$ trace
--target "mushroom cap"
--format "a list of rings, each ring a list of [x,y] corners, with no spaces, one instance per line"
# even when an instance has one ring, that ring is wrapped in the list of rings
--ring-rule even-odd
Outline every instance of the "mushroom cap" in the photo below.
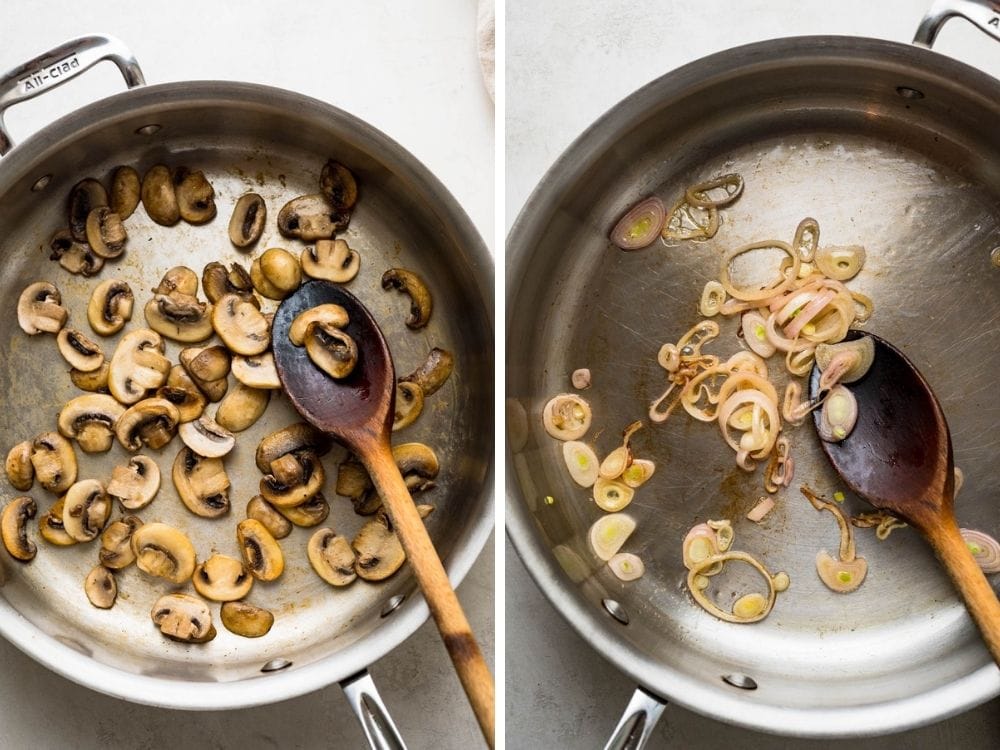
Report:
[[[131,515],[118,519],[107,526],[101,534],[101,547],[98,557],[100,562],[104,567],[117,570],[126,568],[136,560],[131,544],[131,539],[135,531],[144,524],[137,516]]]
[[[203,643],[213,639],[217,633],[212,623],[211,612],[207,603],[197,598],[184,594],[174,593],[162,596],[154,605],[151,611],[151,618],[165,636],[173,640],[191,643]]]
[[[223,604],[220,610],[223,625],[232,633],[245,637],[260,637],[267,634],[273,625],[274,615],[268,610],[240,601],[231,601]]]
[[[91,294],[87,310],[88,321],[95,333],[104,336],[110,336],[120,331],[131,317],[134,303],[134,296],[130,287],[125,281],[112,278],[104,281],[97,285]]]
[[[159,225],[172,226],[180,220],[180,212],[170,169],[164,165],[154,165],[144,175],[141,184],[141,200],[148,216]]]
[[[294,198],[285,204],[279,212],[277,219],[278,229],[283,236],[308,241],[332,238],[336,232],[346,228],[350,220],[350,213],[336,209],[331,205],[323,194],[310,194]]]
[[[211,382],[224,378],[229,374],[231,367],[231,356],[227,349],[219,344],[208,347],[189,347],[182,350],[179,356],[181,364],[196,383]]]
[[[60,412],[58,420],[58,430],[65,438],[77,438],[81,449],[87,452],[103,452],[109,450],[113,441],[115,424],[127,409],[110,396],[103,394],[85,394],[72,399],[66,403]]]
[[[104,265],[104,259],[94,253],[86,244],[76,241],[68,229],[61,229],[52,236],[49,247],[51,251],[48,259],[58,261],[59,265],[70,273],[90,277],[95,275],[101,271]]]
[[[68,489],[64,498],[64,507],[62,517],[65,532],[78,542],[88,542],[96,538],[104,528],[111,513],[111,501],[101,483],[93,478],[76,482]]]
[[[330,303],[319,305],[304,311],[295,317],[289,328],[289,340],[296,346],[305,345],[306,331],[311,323],[321,323],[336,328],[345,328],[349,323],[349,317],[345,308],[338,304]]]
[[[178,169],[174,177],[175,187],[175,192],[180,218],[189,223],[197,225],[207,223],[216,216],[217,211],[214,199],[215,194],[214,189],[202,171],[191,171],[183,167]]]
[[[261,417],[269,404],[271,391],[248,387],[238,381],[222,400],[216,412],[215,419],[220,426],[232,432],[239,432],[249,428]]]
[[[315,245],[307,247],[301,252],[300,261],[303,273],[312,278],[328,280],[334,283],[344,284],[352,280],[358,273],[360,269],[360,255],[350,247],[346,241],[340,239],[334,240],[322,239],[316,241]]]
[[[230,351],[236,354],[255,355],[264,352],[270,345],[270,328],[266,319],[257,307],[234,294],[228,294],[223,296],[213,308],[212,323],[216,332]]]
[[[34,484],[34,468],[31,462],[32,442],[27,440],[14,445],[7,454],[5,465],[8,480],[14,488],[20,491],[28,491]]]
[[[321,456],[328,452],[331,442],[329,435],[318,430],[310,424],[305,422],[298,422],[276,431],[263,438],[258,446],[255,457],[257,468],[264,474],[271,472],[271,463],[277,458],[288,453],[296,452],[306,449],[313,451],[316,455]]]
[[[428,323],[433,309],[433,302],[431,294],[426,284],[420,276],[414,272],[403,268],[391,268],[383,274],[381,281],[382,288],[386,290],[395,289],[409,296],[411,302],[410,313],[405,322],[408,327],[415,330],[425,327]]]
[[[297,481],[285,483],[280,480],[271,473],[267,474],[259,481],[259,493],[269,502],[276,507],[291,507],[302,505],[320,492],[325,480],[325,474],[322,464],[316,455],[308,450],[303,450],[294,454],[302,468],[301,477]]]
[[[112,477],[107,487],[107,493],[113,498],[118,500],[125,509],[136,510],[146,506],[153,500],[158,491],[161,481],[161,475],[158,465],[149,457],[142,455],[136,455],[129,460],[128,464],[116,466],[112,472]]]
[[[267,214],[265,200],[256,193],[251,192],[243,195],[239,198],[234,208],[228,230],[230,240],[235,247],[242,249],[250,247],[258,241],[263,231]]]
[[[241,599],[248,594],[254,582],[254,578],[241,561],[221,554],[214,554],[209,558],[197,566],[192,577],[192,583],[199,594],[209,600],[223,602]]]
[[[405,561],[405,554],[398,537],[392,529],[388,517],[381,512],[376,518],[366,523],[357,534],[351,544],[356,554],[355,570],[361,578],[371,581],[384,580],[398,571]]]
[[[119,418],[115,427],[115,433],[123,447],[133,453],[146,445],[155,450],[162,448],[171,440],[178,427],[180,416],[176,406],[163,398],[154,397],[142,400],[127,409]]]
[[[184,295],[193,296],[197,295],[199,280],[195,271],[188,267],[182,265],[170,268],[162,277],[157,287],[152,290],[156,294],[169,295],[176,292]]]
[[[62,518],[63,511],[65,506],[64,498],[59,498],[49,509],[46,513],[42,514],[39,519],[39,535],[47,542],[55,546],[64,547],[76,545],[78,542],[66,533]]]
[[[65,323],[68,317],[68,312],[61,304],[61,294],[53,283],[41,281],[30,284],[22,292],[17,303],[17,321],[22,330],[29,335],[36,335],[42,333],[57,333]]]
[[[8,553],[15,559],[26,562],[34,558],[37,552],[36,545],[27,538],[27,521],[35,517],[37,510],[37,505],[31,497],[25,496],[19,496],[10,501],[3,509],[0,519],[0,537]]]
[[[392,455],[404,479],[411,475],[415,475],[425,479],[433,479],[438,475],[440,468],[439,461],[434,451],[425,444],[417,442],[400,443],[392,448]]]
[[[394,405],[394,416],[392,430],[397,431],[413,424],[422,412],[424,400],[424,392],[417,383],[407,382],[397,382]]]
[[[233,357],[231,370],[235,378],[244,385],[256,389],[281,389],[281,383],[277,372],[273,353],[269,350],[261,354],[250,357],[239,355]]]
[[[116,168],[113,174],[109,200],[111,209],[120,216],[122,220],[128,219],[137,207],[140,200],[141,182],[138,172],[131,166],[124,165]]]
[[[181,424],[177,432],[182,440],[191,450],[200,455],[209,458],[218,458],[229,453],[235,445],[235,438],[232,432],[218,424],[215,420],[205,414],[196,420]]]
[[[229,492],[230,481],[221,458],[200,456],[188,447],[184,447],[178,453],[172,466],[172,479],[181,501],[193,514],[207,518],[216,518],[228,513],[230,506]]]
[[[102,609],[110,609],[114,604],[117,597],[117,584],[113,572],[103,565],[96,565],[85,578],[84,588],[88,599],[93,606]]]
[[[304,338],[305,347],[309,357],[314,364],[333,378],[340,379],[348,377],[354,370],[358,362],[359,354],[356,343],[346,331],[325,323],[313,322],[307,327]]]
[[[174,365],[171,369],[165,385],[157,390],[156,395],[170,402],[178,409],[179,417],[181,423],[189,422],[201,416],[208,402],[206,397],[184,368],[180,365]]]
[[[217,261],[209,262],[204,268],[202,275],[202,284],[206,297],[214,304],[227,294],[235,294],[245,301],[249,302],[259,308],[260,303],[254,293],[254,289],[250,274],[239,262],[232,262],[228,271],[224,265]]]
[[[89,339],[79,331],[73,328],[63,327],[56,336],[57,347],[60,353],[70,366],[82,372],[89,372],[100,369],[105,361],[105,356],[99,345]]]
[[[37,481],[45,489],[57,494],[65,492],[76,480],[78,467],[75,453],[72,444],[57,432],[48,432],[38,435],[32,442],[31,461]]]
[[[144,398],[147,392],[163,385],[167,378],[172,364],[163,354],[164,346],[163,338],[156,332],[145,328],[128,332],[120,340],[111,359],[108,382],[110,393],[120,402],[127,405],[135,404]]]
[[[157,294],[147,302],[144,308],[144,316],[149,327],[167,338],[184,343],[190,343],[203,341],[211,337],[213,333],[211,316],[212,306],[207,303],[200,302],[195,296],[176,292],[169,294]]]
[[[247,518],[255,519],[265,526],[275,539],[281,539],[287,537],[293,529],[293,525],[287,518],[271,505],[260,495],[255,495],[248,503],[246,509]]]
[[[99,369],[89,372],[85,372],[74,369],[70,369],[70,378],[72,383],[78,388],[84,391],[91,392],[98,392],[107,393],[110,368],[109,364],[106,360]]]
[[[68,207],[68,225],[73,238],[79,242],[87,242],[86,227],[86,221],[91,212],[95,208],[108,205],[108,193],[98,180],[91,178],[85,178],[74,185],[70,192]]]
[[[240,522],[237,527],[237,538],[245,564],[253,576],[263,581],[271,581],[277,579],[282,573],[284,569],[284,560],[281,547],[264,525],[254,519],[247,519]]]
[[[311,536],[307,546],[308,559],[313,568],[322,579],[333,586],[347,586],[358,577],[355,568],[356,555],[350,543],[345,537],[339,536],[330,528],[320,528]]]
[[[269,248],[260,256],[253,260],[250,271],[250,275],[254,288],[265,297],[278,300],[285,298],[301,284],[301,269],[298,261],[291,253],[281,248]]]
[[[320,190],[334,208],[341,211],[352,211],[358,197],[358,186],[355,178],[350,169],[330,158],[322,169],[320,177]]]
[[[196,564],[196,555],[195,550],[189,539],[182,531],[163,523],[156,522],[144,524],[133,532],[131,544],[138,568],[150,575],[163,578],[175,584],[182,584],[192,577]]]
[[[329,514],[330,507],[322,492],[317,492],[314,496],[298,506],[286,507],[274,506],[276,511],[296,526],[307,528],[316,526],[325,521]]]
[[[124,251],[127,240],[127,233],[119,215],[115,213],[107,205],[93,208],[87,218],[85,227],[86,231],[86,241],[95,254],[105,259],[113,259],[121,256]]]

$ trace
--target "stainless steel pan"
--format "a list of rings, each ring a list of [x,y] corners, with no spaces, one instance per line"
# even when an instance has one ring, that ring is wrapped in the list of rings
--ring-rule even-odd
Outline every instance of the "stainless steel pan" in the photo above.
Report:
[[[436,449],[443,465],[437,488],[424,497],[438,508],[427,521],[431,534],[456,586],[473,563],[491,529],[492,384],[491,259],[471,223],[444,187],[404,149],[364,122],[327,104],[285,91],[249,84],[200,81],[144,87],[138,66],[120,42],[99,36],[78,40],[22,66],[0,82],[0,110],[107,59],[119,65],[131,89],[78,110],[9,150],[0,160],[0,232],[3,269],[0,296],[9,309],[0,319],[0,388],[5,396],[0,431],[4,448],[54,426],[59,407],[75,393],[50,337],[27,338],[18,328],[13,310],[19,290],[36,278],[56,282],[76,324],[85,330],[86,301],[97,280],[71,276],[46,257],[50,234],[63,225],[69,187],[85,176],[106,179],[117,164],[132,164],[141,171],[158,162],[203,169],[215,186],[219,216],[208,225],[165,228],[152,223],[140,208],[127,223],[130,241],[122,261],[106,265],[100,278],[119,276],[129,282],[138,298],[132,326],[142,325],[141,305],[167,268],[183,263],[199,271],[209,260],[251,260],[228,243],[226,228],[235,200],[250,189],[266,199],[269,223],[255,253],[276,244],[300,252],[302,246],[279,237],[273,216],[289,197],[314,191],[319,168],[333,155],[356,173],[363,194],[346,235],[362,257],[362,270],[351,287],[381,322],[401,374],[415,367],[434,345],[455,352],[455,373],[418,422],[399,437],[426,442]],[[37,558],[26,566],[4,559],[5,582],[0,590],[0,633],[41,663],[86,686],[127,700],[186,709],[225,709],[278,701],[343,680],[371,736],[381,733],[373,716],[373,687],[363,670],[411,634],[428,616],[408,568],[381,585],[358,584],[334,591],[312,573],[304,552],[309,529],[297,529],[282,543],[288,564],[279,585],[256,585],[251,598],[276,613],[276,624],[267,638],[242,640],[222,629],[212,643],[194,647],[164,641],[150,622],[149,610],[160,588],[132,568],[120,576],[120,601],[107,613],[89,606],[80,584],[97,557],[93,544],[58,551],[41,542]],[[193,517],[178,502],[168,475],[179,442],[173,441],[157,458],[165,477],[159,498],[142,514],[186,529],[202,558],[212,550],[236,555],[234,527],[259,480],[252,454],[261,436],[299,419],[285,398],[275,396],[261,421],[242,435],[226,466],[233,482],[231,515],[216,523]],[[393,264],[419,269],[432,289],[436,308],[429,327],[417,334],[404,328],[405,301],[380,289],[380,274]],[[352,535],[364,521],[332,489],[342,451],[335,448],[325,460],[331,525],[340,533]],[[81,477],[105,477],[126,454],[116,445],[108,455],[80,455]],[[38,487],[31,493],[44,511],[53,499]],[[3,481],[3,500],[18,494]],[[168,354],[176,362],[178,346],[168,343]],[[0,153],[11,146],[3,132]],[[115,340],[101,342],[110,355]]]
[[[550,396],[568,390],[571,371],[589,366],[595,385],[583,394],[593,407],[594,424],[586,439],[604,456],[618,443],[623,426],[642,418],[665,384],[655,354],[697,322],[700,290],[717,272],[721,250],[766,237],[788,240],[802,217],[818,218],[824,244],[864,244],[869,252],[865,271],[851,285],[875,299],[875,312],[867,326],[902,346],[925,372],[945,407],[965,484],[956,507],[961,524],[1000,534],[996,377],[1000,354],[1000,112],[1000,81],[918,46],[847,37],[807,37],[759,43],[713,55],[656,80],[609,111],[565,152],[532,195],[509,237],[507,306],[508,532],[540,588],[586,640],[641,685],[610,747],[638,747],[644,742],[666,698],[719,720],[777,733],[829,737],[891,732],[941,719],[1000,694],[1000,673],[925,543],[907,530],[879,543],[869,531],[856,534],[871,571],[862,589],[848,596],[832,595],[815,577],[815,552],[836,542],[835,526],[799,495],[800,482],[829,494],[839,487],[808,426],[792,431],[797,480],[762,527],[743,519],[761,493],[761,477],[738,470],[714,428],[680,417],[635,433],[635,454],[656,460],[657,471],[627,510],[639,523],[625,547],[646,561],[646,576],[628,585],[617,580],[589,550],[586,533],[601,512],[566,473],[559,444],[542,428],[541,409]],[[750,627],[722,623],[695,606],[686,590],[680,540],[694,522],[732,517],[738,546],[758,556],[772,571],[787,570],[793,582],[767,619]],[[658,194],[669,206],[687,186],[728,171],[742,173],[747,186],[713,241],[625,253],[609,246],[607,233],[624,211],[645,195]],[[992,34],[1000,20],[996,3],[961,3]],[[952,6],[938,3],[920,38],[927,45]],[[861,502],[848,496],[847,508],[859,513]],[[720,342],[733,332],[736,321],[727,321]],[[722,357],[738,347],[719,344]]]

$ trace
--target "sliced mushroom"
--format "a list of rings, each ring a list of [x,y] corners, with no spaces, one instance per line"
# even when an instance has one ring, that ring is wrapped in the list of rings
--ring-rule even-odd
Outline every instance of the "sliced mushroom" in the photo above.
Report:
[[[263,581],[271,581],[276,579],[282,574],[284,567],[284,559],[280,546],[264,525],[254,519],[247,519],[240,522],[237,527],[237,537],[245,564],[254,577]]]
[[[179,424],[179,412],[171,402],[161,398],[153,397],[138,402],[125,411],[119,418],[115,428],[115,433],[123,447],[127,450],[134,452],[140,449],[145,445],[154,450],[158,450],[168,444],[176,432]]]
[[[206,458],[218,458],[229,453],[235,445],[235,438],[231,432],[206,415],[202,415],[199,419],[179,425],[178,433],[182,441],[195,453]]]
[[[111,359],[108,384],[110,392],[119,402],[127,405],[134,404],[144,398],[148,391],[156,389],[165,383],[171,368],[171,362],[163,355],[164,343],[160,335],[150,329],[136,329],[126,334],[121,338]]]
[[[301,476],[297,482],[283,483],[270,473],[264,476],[260,481],[259,490],[261,495],[269,502],[276,507],[293,507],[303,504],[321,491],[325,479],[325,475],[322,464],[315,454],[308,450],[303,450],[294,454],[302,468]]]
[[[212,305],[200,301],[194,296],[176,292],[169,294],[157,294],[144,306],[144,316],[149,327],[166,337],[179,342],[188,343],[204,341],[213,335],[212,314]]]
[[[278,215],[277,223],[280,232],[284,237],[300,239],[307,242],[322,239],[331,239],[336,232],[346,228],[350,220],[350,214],[334,208],[322,194],[312,194],[294,198],[283,206]]]
[[[141,184],[138,172],[132,166],[118,166],[112,176],[110,196],[110,208],[124,220],[128,219],[137,207],[140,200]]]
[[[230,484],[222,459],[200,456],[187,447],[183,447],[179,452],[172,466],[172,479],[180,499],[189,510],[196,515],[207,518],[216,518],[228,513],[230,506],[229,492]]]
[[[131,545],[132,536],[143,524],[142,520],[136,516],[130,515],[119,519],[108,525],[101,535],[101,547],[98,556],[101,565],[108,569],[119,570],[126,568],[134,562],[136,557]]]
[[[314,527],[325,521],[329,515],[330,507],[322,492],[319,492],[301,505],[290,507],[276,507],[275,509],[289,521],[296,526],[307,528]]]
[[[303,481],[305,474],[305,470],[303,465],[295,454],[287,454],[278,458],[271,462],[271,473],[277,481],[283,484],[295,484]]]
[[[245,301],[250,303],[259,308],[260,303],[254,292],[254,288],[250,275],[240,263],[231,263],[229,272],[221,262],[211,262],[205,266],[202,276],[202,284],[206,296],[212,303],[216,303],[227,294],[235,294]]]
[[[48,511],[39,517],[39,534],[47,542],[55,546],[65,547],[76,545],[78,542],[66,533],[62,518],[65,503],[64,498],[60,498],[57,502],[52,505]]]
[[[191,578],[196,565],[196,554],[193,545],[183,532],[165,523],[145,523],[133,532],[131,544],[138,568],[147,574],[163,578],[175,584],[182,584]]]
[[[171,369],[165,385],[158,389],[156,395],[172,403],[178,410],[180,423],[190,422],[201,416],[207,404],[207,399],[195,382],[181,365],[174,365]]]
[[[233,245],[241,249],[249,248],[258,241],[263,231],[266,220],[266,206],[263,198],[255,193],[247,193],[240,197],[235,205],[229,226],[229,237]]]
[[[259,521],[271,534],[276,539],[281,539],[287,537],[293,529],[292,523],[280,513],[260,495],[255,495],[248,503],[246,510],[247,517]]]
[[[410,442],[397,445],[392,448],[393,457],[411,492],[426,491],[434,486],[433,479],[439,474],[440,466],[437,456],[429,446],[418,442]]]
[[[37,506],[34,500],[26,495],[15,498],[6,505],[0,515],[0,536],[7,551],[13,558],[25,562],[32,560],[38,551],[36,545],[27,538],[27,524],[30,519],[34,518],[37,512]]]
[[[170,169],[163,165],[155,165],[146,172],[141,183],[141,201],[149,217],[158,224],[166,226],[172,226],[180,220],[180,211]]]
[[[273,625],[274,615],[268,610],[240,601],[225,602],[221,608],[221,619],[226,629],[237,635],[250,638],[260,637],[267,634]]]
[[[57,333],[64,325],[68,317],[68,312],[61,304],[61,295],[58,289],[52,284],[48,282],[35,282],[26,287],[20,295],[17,307],[17,315],[18,323],[22,330],[29,335],[36,335],[40,333]]]
[[[336,488],[336,493],[350,499],[356,513],[363,515],[369,515],[375,513],[381,505],[381,499],[375,491],[374,486],[366,469],[354,457],[349,457],[339,465]]]
[[[107,495],[103,486],[98,480],[90,479],[76,482],[66,492],[62,517],[64,529],[68,535],[78,542],[89,542],[96,538],[105,527],[111,512],[111,500]]]
[[[424,393],[420,386],[412,382],[398,382],[395,391],[393,431],[402,429],[414,423],[422,411],[424,399]]]
[[[108,196],[106,190],[100,182],[92,178],[87,178],[77,183],[71,190],[69,198],[68,217],[68,225],[73,238],[79,242],[87,242],[86,224],[88,217],[92,210],[99,207],[108,206]]]
[[[350,170],[346,167],[330,158],[323,167],[320,177],[320,188],[322,193],[333,207],[338,210],[348,212],[352,210],[357,200],[358,190],[356,181]]]
[[[126,465],[119,465],[114,468],[107,489],[108,496],[119,501],[123,507],[129,510],[138,510],[148,505],[155,498],[161,483],[161,475],[158,465],[149,457],[142,455],[132,457]]]
[[[395,289],[409,296],[411,301],[410,314],[405,322],[408,327],[415,330],[425,327],[428,323],[432,312],[432,297],[429,290],[423,280],[414,272],[400,268],[391,268],[382,275],[381,284],[384,290]]]
[[[400,379],[401,382],[412,382],[419,385],[425,396],[433,395],[447,381],[453,371],[454,363],[453,355],[447,350],[435,347],[429,353],[426,359],[418,368],[408,375]]]
[[[34,482],[34,469],[31,462],[32,446],[32,441],[22,441],[11,448],[7,455],[5,466],[8,479],[11,485],[17,490],[24,491],[30,490]]]
[[[94,567],[85,579],[84,589],[88,599],[93,606],[102,609],[109,609],[115,604],[118,591],[114,573],[102,564]]]
[[[212,601],[225,602],[241,599],[248,594],[253,584],[254,579],[241,561],[221,554],[213,554],[210,558],[197,566],[192,577],[192,582],[196,591],[202,596]]]
[[[346,309],[340,305],[331,303],[316,306],[303,311],[294,318],[289,328],[289,340],[296,346],[304,346],[307,329],[312,323],[321,323],[336,328],[345,328],[349,323],[349,317]]]
[[[89,372],[85,372],[74,369],[70,369],[70,378],[72,383],[79,389],[90,392],[95,392],[108,393],[108,384],[110,369],[110,364],[106,360],[99,369]]]
[[[189,223],[197,225],[207,223],[216,216],[217,211],[214,199],[215,194],[214,189],[202,171],[190,171],[184,167],[180,167],[174,176],[176,201],[180,218]]]
[[[65,493],[76,480],[77,474],[77,460],[71,443],[57,432],[47,432],[39,435],[32,442],[31,462],[34,469],[36,479],[43,488],[57,494]]]
[[[90,277],[95,275],[101,271],[104,265],[104,259],[97,255],[84,243],[76,241],[69,230],[63,229],[56,232],[50,241],[50,260],[58,261],[59,265],[70,273]]]
[[[88,216],[86,223],[87,242],[95,254],[106,259],[113,259],[121,256],[125,249],[128,236],[120,216],[106,206],[93,209]]]
[[[238,382],[227,394],[222,400],[216,412],[215,421],[223,428],[231,432],[240,432],[249,428],[262,416],[269,403],[271,391],[252,388]]]
[[[356,554],[355,570],[361,578],[371,581],[378,581],[386,579],[400,569],[405,561],[405,554],[398,537],[392,529],[388,516],[383,512],[364,525],[355,537],[351,544]]]
[[[57,346],[64,359],[75,369],[82,372],[89,372],[100,369],[105,361],[105,356],[99,345],[89,339],[78,330],[70,328],[63,328],[56,336]]]
[[[314,245],[306,248],[301,253],[300,260],[302,271],[308,276],[315,279],[322,279],[341,284],[349,282],[358,274],[360,267],[360,255],[351,248],[345,240],[336,240],[320,239]]]
[[[235,378],[242,384],[251,388],[270,390],[281,388],[281,383],[277,373],[273,352],[268,351],[261,354],[249,357],[238,355],[232,358],[232,372]]]
[[[301,284],[301,271],[298,260],[289,252],[281,248],[270,248],[252,262],[250,274],[254,288],[262,295],[271,299],[279,300],[283,299],[293,292]]]
[[[119,279],[109,279],[100,283],[93,291],[88,306],[87,317],[90,324],[95,333],[104,336],[110,336],[120,331],[131,317],[134,301],[134,297],[131,289],[127,283]]]
[[[304,342],[308,356],[315,365],[335,379],[347,378],[355,369],[359,358],[357,346],[352,337],[341,329],[322,323],[311,323],[306,330]]]
[[[320,528],[311,536],[307,546],[308,559],[316,573],[325,581],[334,586],[347,586],[357,578],[355,567],[356,555],[350,543],[345,537],[339,536],[330,528]]]
[[[152,291],[156,294],[170,295],[176,292],[186,295],[193,296],[197,295],[199,280],[197,274],[190,268],[186,266],[176,266],[169,269],[164,275],[157,286]]]
[[[87,453],[96,453],[105,452],[110,449],[115,437],[114,429],[118,419],[125,413],[125,408],[109,395],[99,394],[89,394],[77,397],[67,402],[59,414],[58,425],[59,432],[66,438],[75,438],[81,449]]]
[[[306,450],[312,451],[316,456],[323,456],[330,449],[330,439],[328,435],[321,432],[311,425],[304,422],[298,422],[268,435],[259,444],[256,453],[255,462],[259,470],[265,474],[271,472],[271,465],[274,460],[286,454]]]
[[[258,309],[253,304],[243,301],[238,295],[228,294],[220,299],[213,309],[212,318],[213,327],[223,342],[234,354],[255,355],[264,352],[270,345],[270,328],[267,321]]]
[[[226,377],[231,369],[231,358],[226,348],[220,345],[208,347],[191,347],[183,349],[180,354],[180,361],[186,370],[196,382],[212,382]]]
[[[151,611],[151,618],[163,635],[172,640],[187,643],[204,643],[212,640],[218,634],[212,622],[211,613],[208,605],[200,599],[184,594],[174,593],[162,596],[154,605]]]

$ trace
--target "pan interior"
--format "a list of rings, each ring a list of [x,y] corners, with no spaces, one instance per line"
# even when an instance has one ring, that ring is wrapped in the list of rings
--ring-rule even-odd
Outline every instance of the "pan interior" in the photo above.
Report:
[[[165,270],[183,264],[199,273],[208,261],[249,263],[268,247],[284,247],[297,256],[307,244],[279,236],[275,223],[279,209],[294,196],[318,192],[319,170],[333,156],[355,171],[362,195],[344,237],[361,256],[361,272],[348,288],[368,306],[386,334],[400,376],[413,371],[435,345],[453,351],[457,363],[452,378],[427,403],[422,419],[394,437],[394,442],[421,441],[433,446],[442,464],[436,488],[417,499],[437,507],[426,523],[443,560],[465,573],[478,551],[470,539],[483,540],[490,496],[485,486],[492,450],[492,338],[487,299],[491,272],[477,237],[451,201],[434,202],[443,192],[399,147],[342,112],[288,93],[230,85],[145,89],[102,102],[19,147],[3,164],[0,210],[6,315],[0,316],[0,387],[5,397],[0,422],[3,449],[55,426],[60,405],[78,394],[50,336],[25,337],[13,311],[21,289],[33,280],[48,279],[59,287],[72,324],[91,336],[85,310],[91,290],[102,279],[117,277],[129,282],[137,299],[129,331],[145,325],[142,308]],[[380,585],[359,581],[345,589],[333,589],[318,578],[308,563],[305,546],[314,529],[296,528],[282,541],[286,571],[276,583],[256,583],[247,600],[275,613],[275,626],[265,638],[243,639],[222,628],[218,605],[211,605],[219,636],[206,645],[187,646],[162,639],[149,617],[154,600],[170,588],[131,567],[118,575],[119,598],[113,609],[101,612],[87,603],[82,580],[97,561],[98,542],[57,550],[38,538],[34,525],[29,535],[40,546],[36,560],[24,566],[5,559],[6,581],[0,596],[41,631],[105,664],[131,673],[194,682],[228,682],[256,675],[272,659],[289,660],[298,668],[330,657],[325,682],[342,678],[373,661],[407,634],[365,640],[416,605],[420,597],[409,596],[402,609],[383,620],[382,610],[395,595],[412,595],[416,588],[408,567]],[[127,163],[142,172],[157,163],[203,170],[214,186],[219,215],[208,225],[157,226],[140,207],[126,223],[130,238],[125,255],[92,280],[70,275],[48,259],[48,237],[63,225],[69,188],[88,175],[108,183],[113,167]],[[275,393],[262,419],[238,437],[236,449],[225,460],[231,483],[231,512],[217,521],[199,519],[182,507],[171,480],[171,465],[182,444],[177,438],[161,451],[142,450],[158,462],[163,479],[158,498],[139,514],[145,522],[162,521],[187,531],[202,561],[214,552],[240,557],[234,529],[261,480],[253,455],[260,438],[300,419],[283,394]],[[415,333],[404,327],[409,301],[380,287],[381,274],[392,265],[416,269],[428,283],[436,305],[429,327]],[[252,190],[264,197],[268,214],[264,235],[251,252],[238,251],[228,242],[227,227],[236,199]],[[347,454],[337,445],[323,460],[330,514],[324,525],[351,539],[368,519],[355,514],[349,502],[334,492],[338,464]],[[129,457],[117,443],[108,454],[88,455],[77,450],[81,477],[109,478],[112,467]],[[36,485],[31,493],[43,514],[55,499]],[[119,337],[99,340],[109,359]],[[166,355],[176,363],[181,345],[168,341]],[[31,160],[14,158],[31,146],[41,155]],[[30,186],[47,174],[50,182],[40,193]],[[3,500],[19,494],[3,482]],[[133,697],[156,703],[156,694]],[[335,660],[356,644],[349,659]],[[265,313],[278,303],[264,300]]]
[[[995,122],[998,112],[972,84],[1000,87],[984,75],[943,75],[936,56],[891,44],[868,50],[861,40],[792,42],[778,49],[765,45],[724,53],[661,79],[629,98],[577,141],[534,195],[512,233],[508,312],[508,417],[516,516],[525,521],[514,541],[540,563],[536,575],[551,596],[571,598],[583,615],[573,624],[638,680],[674,700],[723,719],[801,734],[861,732],[864,726],[804,721],[783,726],[754,716],[754,706],[814,714],[912,698],[966,677],[991,663],[979,636],[930,550],[912,529],[899,530],[880,543],[871,529],[855,529],[858,552],[869,560],[868,579],[856,593],[840,596],[823,587],[813,564],[819,549],[836,553],[839,532],[831,514],[816,512],[797,489],[802,483],[829,497],[842,487],[821,452],[810,422],[787,430],[796,464],[794,483],[775,495],[776,507],[760,526],[744,518],[764,491],[761,468],[750,475],[737,467],[716,426],[696,422],[679,409],[664,425],[650,424],[646,410],[668,385],[656,353],[699,321],[698,302],[706,281],[717,278],[723,251],[764,238],[791,242],[797,222],[809,215],[820,222],[820,245],[864,245],[868,263],[849,287],[873,298],[875,312],[865,327],[895,343],[917,364],[935,389],[950,423],[956,461],[966,478],[955,508],[961,525],[1000,534],[995,431],[1000,405],[993,396],[1000,351],[1000,138],[974,123]],[[619,582],[588,548],[587,529],[603,512],[567,475],[560,444],[542,429],[541,408],[556,393],[571,392],[570,373],[589,367],[594,385],[582,393],[594,412],[587,440],[602,458],[621,442],[621,430],[635,419],[646,424],[631,440],[635,456],[655,460],[657,471],[626,510],[639,525],[623,549],[643,558],[647,573],[634,583]],[[696,606],[687,591],[680,541],[695,522],[732,518],[736,548],[754,554],[771,572],[786,571],[792,583],[763,622],[745,627],[718,621]],[[626,209],[647,195],[658,195],[669,209],[688,186],[730,171],[744,176],[745,193],[726,210],[716,238],[624,253],[610,246],[606,234]],[[735,335],[738,319],[718,319],[723,333],[703,350],[724,359],[742,347]],[[753,677],[758,689],[746,693],[720,679],[735,672]],[[745,587],[724,582],[716,601],[726,610]],[[884,728],[933,719],[887,714],[877,723]],[[629,617],[625,626],[608,616],[601,601],[615,600]],[[740,698],[746,711],[724,715],[716,703]],[[871,510],[848,492],[845,512]],[[768,361],[771,374],[785,372],[776,356]],[[697,684],[702,693],[686,694],[680,684]],[[928,713],[956,710],[929,704]],[[778,374],[779,395],[788,378]]]

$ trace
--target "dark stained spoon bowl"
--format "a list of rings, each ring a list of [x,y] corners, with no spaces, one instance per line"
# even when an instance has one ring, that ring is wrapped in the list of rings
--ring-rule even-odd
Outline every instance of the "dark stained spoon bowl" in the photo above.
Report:
[[[885,340],[873,334],[865,334],[874,341],[875,359],[865,377],[846,385],[858,401],[858,419],[852,432],[841,443],[821,442],[824,451],[841,478],[857,495],[879,509],[890,512],[914,527],[925,537],[948,572],[982,634],[995,661],[1000,665],[1000,602],[963,540],[954,515],[954,465],[951,439],[945,416],[929,384],[905,355]],[[820,370],[815,365],[810,378],[810,398],[819,397]],[[860,332],[852,332],[849,338],[860,338]],[[813,415],[818,424],[820,411],[816,410]]]

